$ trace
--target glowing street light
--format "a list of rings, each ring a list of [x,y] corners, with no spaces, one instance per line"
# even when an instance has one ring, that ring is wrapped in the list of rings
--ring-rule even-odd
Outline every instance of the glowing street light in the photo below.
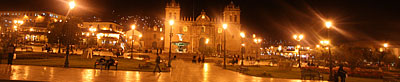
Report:
[[[227,24],[223,24],[223,29],[227,29],[228,25]]]
[[[75,1],[70,1],[69,4],[69,8],[71,9],[75,8],[76,4],[75,5]]]
[[[226,67],[226,29],[228,28],[228,24],[223,24],[222,26],[224,30],[224,50],[223,48],[224,52],[224,65],[223,63],[224,66],[224,70]]]
[[[169,20],[169,23],[171,27],[170,28],[170,33],[169,46],[169,50],[168,63],[168,67],[171,67],[171,52],[172,44],[171,46],[172,42],[172,37],[173,35],[172,30],[174,22],[174,20]]]
[[[209,39],[207,38],[205,42],[207,45],[209,43]]]
[[[304,37],[304,35],[300,34],[298,35],[293,35],[293,38],[298,41],[302,40]]]
[[[164,37],[159,38],[162,40],[164,40]]]
[[[298,61],[299,65],[299,68],[301,68],[301,57],[300,46],[300,42],[304,37],[304,35],[302,34],[298,34],[300,35],[293,35],[293,38],[299,42],[299,45],[297,45],[299,57],[299,63]]]
[[[240,35],[242,38],[245,38],[245,33],[243,32],[241,32]]]
[[[384,47],[386,48],[390,45],[388,43],[384,43],[383,46]]]
[[[327,27],[328,29],[333,25],[331,21],[329,21],[325,22],[326,29]]]
[[[137,25],[131,25],[131,29],[134,30],[135,30],[136,26]]]

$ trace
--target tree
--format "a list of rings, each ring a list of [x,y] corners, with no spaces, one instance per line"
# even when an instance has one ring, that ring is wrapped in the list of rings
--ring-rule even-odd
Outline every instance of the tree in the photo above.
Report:
[[[81,35],[82,37],[81,33],[82,33],[78,25],[82,23],[82,22],[79,18],[71,17],[70,19],[65,22],[56,22],[51,24],[51,28],[50,29],[51,31],[48,36],[48,42],[51,43],[55,43],[59,44],[59,47],[62,43],[62,45],[66,46],[66,57],[64,67],[69,67],[69,63],[68,58],[70,49],[72,45],[80,44],[79,43]]]

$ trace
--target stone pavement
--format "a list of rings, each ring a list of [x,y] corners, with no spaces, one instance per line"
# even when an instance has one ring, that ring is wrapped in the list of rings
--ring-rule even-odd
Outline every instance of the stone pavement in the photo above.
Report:
[[[127,71],[103,70],[94,69],[72,68],[51,67],[37,66],[15,65],[11,65],[0,64],[0,79],[7,80],[16,80],[39,81],[64,82],[271,82],[269,81],[278,82],[300,82],[303,80],[291,79],[266,78],[250,76],[235,72],[227,70],[222,69],[221,67],[215,66],[212,63],[196,64],[190,62],[186,62],[182,60],[175,60],[172,64],[173,66],[171,72],[167,72],[157,73],[149,72]],[[304,81],[307,82],[312,82],[310,81]]]

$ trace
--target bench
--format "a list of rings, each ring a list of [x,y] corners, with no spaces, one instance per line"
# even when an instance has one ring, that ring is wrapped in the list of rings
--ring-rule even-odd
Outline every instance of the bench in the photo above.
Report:
[[[301,79],[305,79],[304,80],[308,77],[309,77],[309,80],[316,80],[313,78],[317,77],[319,81],[320,80],[323,80],[323,76],[322,75],[319,71],[315,70],[307,69],[301,69]]]
[[[109,64],[106,62],[100,62],[100,60],[96,60],[95,64],[94,65],[94,69],[96,69],[98,64],[99,66],[100,64],[100,69],[104,68],[103,67],[103,65],[105,69],[109,69],[108,66],[109,65],[111,66],[109,67],[114,66],[115,66],[115,67],[117,71],[118,66],[118,62],[116,59],[115,62],[113,64]]]
[[[99,58],[98,61],[97,59],[94,65],[94,69],[96,69],[98,64],[99,66],[100,64],[100,69],[102,69],[104,65],[106,69],[106,64],[108,63],[104,62],[100,62]]]
[[[106,65],[107,69],[109,70],[111,66],[115,66],[115,70],[119,69],[118,68],[118,60],[115,60],[114,63]]]
[[[247,67],[245,67],[242,66],[236,69],[240,72],[250,71],[249,70]]]

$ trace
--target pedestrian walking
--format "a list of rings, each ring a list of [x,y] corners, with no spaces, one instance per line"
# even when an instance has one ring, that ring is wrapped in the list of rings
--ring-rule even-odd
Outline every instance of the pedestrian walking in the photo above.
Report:
[[[202,59],[199,55],[198,59],[198,63],[201,63]]]
[[[15,51],[15,46],[12,44],[11,44],[7,47],[8,59],[8,64],[11,65],[12,65],[13,60]]]
[[[161,70],[159,64],[161,59],[158,53],[157,52],[157,57],[155,63],[156,61],[155,67],[153,73],[155,73],[158,68],[159,72],[161,72]]]
[[[347,72],[343,69],[343,65],[340,65],[340,66],[337,72],[340,77],[341,81],[341,82],[345,82],[346,76],[347,78]]]
[[[193,56],[192,63],[196,63],[196,56]]]

